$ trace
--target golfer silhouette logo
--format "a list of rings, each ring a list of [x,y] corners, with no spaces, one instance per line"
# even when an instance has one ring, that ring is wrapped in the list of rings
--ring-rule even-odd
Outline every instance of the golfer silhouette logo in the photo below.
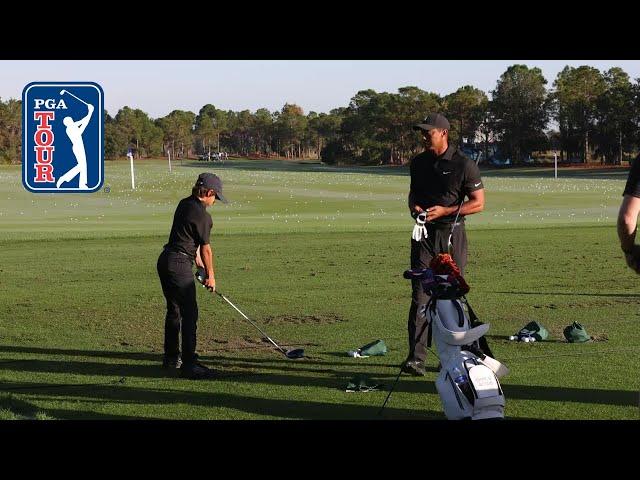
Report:
[[[59,189],[61,184],[72,180],[75,176],[79,175],[79,189],[87,190],[87,170],[86,153],[83,140],[82,135],[90,120],[94,107],[73,95],[76,98],[87,105],[88,113],[84,118],[76,122],[68,116],[63,119],[63,123],[66,127],[66,133],[72,143],[72,151],[75,156],[78,164],[58,179],[56,185]],[[67,91],[61,90],[61,95]]]
[[[104,95],[100,86],[92,82],[76,83],[49,82],[45,83],[34,82],[26,86],[23,92],[23,126],[24,138],[23,161],[23,184],[30,192],[81,193],[91,193],[100,189],[104,181],[103,101]]]

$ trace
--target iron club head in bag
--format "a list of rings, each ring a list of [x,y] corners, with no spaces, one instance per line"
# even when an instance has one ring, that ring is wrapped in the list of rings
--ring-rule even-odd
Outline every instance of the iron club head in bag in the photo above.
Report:
[[[216,290],[215,293],[217,294],[239,313],[267,339],[272,344],[289,359],[298,359],[304,357],[304,349],[298,349],[286,350],[281,347],[274,341],[257,325],[252,321],[241,311],[224,295]],[[198,268],[195,274],[196,279],[204,286],[204,283],[206,279],[206,273],[203,268]]]

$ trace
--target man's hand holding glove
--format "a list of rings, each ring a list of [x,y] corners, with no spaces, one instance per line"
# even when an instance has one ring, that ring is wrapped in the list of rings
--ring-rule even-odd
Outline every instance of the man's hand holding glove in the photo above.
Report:
[[[427,213],[423,211],[421,213],[413,215],[415,219],[416,223],[413,229],[412,235],[412,239],[419,242],[423,240],[428,238],[428,233],[425,224],[427,220]]]

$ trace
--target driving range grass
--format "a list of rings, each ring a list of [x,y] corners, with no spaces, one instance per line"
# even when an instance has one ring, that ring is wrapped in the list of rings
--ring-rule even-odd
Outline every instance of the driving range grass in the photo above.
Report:
[[[0,419],[444,419],[435,386],[437,358],[429,352],[425,378],[402,376],[382,415],[377,415],[407,351],[406,322],[411,287],[401,274],[408,265],[409,238],[413,223],[406,210],[407,169],[390,168],[337,169],[315,164],[234,160],[221,165],[174,161],[171,174],[164,161],[141,161],[136,164],[136,190],[131,192],[128,162],[106,162],[105,187],[98,193],[86,195],[31,194],[22,189],[19,166],[0,166]],[[467,297],[481,320],[492,324],[488,339],[496,357],[512,370],[502,381],[507,401],[506,416],[510,419],[639,419],[638,378],[632,366],[639,351],[640,278],[625,267],[616,239],[615,220],[627,171],[562,171],[557,181],[549,169],[483,171],[487,197],[486,210],[467,219],[470,257],[466,275],[472,289]],[[222,177],[230,205],[216,204],[210,211],[215,222],[212,237],[219,290],[285,348],[304,347],[307,359],[286,360],[222,299],[199,287],[198,350],[204,363],[220,372],[217,381],[187,381],[161,369],[164,303],[154,263],[168,235],[175,204],[188,194],[198,172],[211,169]],[[550,331],[549,341],[530,344],[510,342],[506,339],[530,320],[538,320]],[[390,349],[385,356],[355,359],[345,353],[380,337]],[[576,320],[599,341],[583,344],[567,344],[561,330]],[[381,392],[345,393],[347,381],[360,373],[385,386]]]

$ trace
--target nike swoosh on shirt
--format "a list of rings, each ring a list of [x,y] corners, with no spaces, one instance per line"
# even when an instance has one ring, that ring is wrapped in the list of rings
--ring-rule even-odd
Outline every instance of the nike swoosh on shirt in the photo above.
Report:
[[[452,172],[450,171],[445,171],[447,172],[443,171],[442,174],[445,175],[449,174]]]

